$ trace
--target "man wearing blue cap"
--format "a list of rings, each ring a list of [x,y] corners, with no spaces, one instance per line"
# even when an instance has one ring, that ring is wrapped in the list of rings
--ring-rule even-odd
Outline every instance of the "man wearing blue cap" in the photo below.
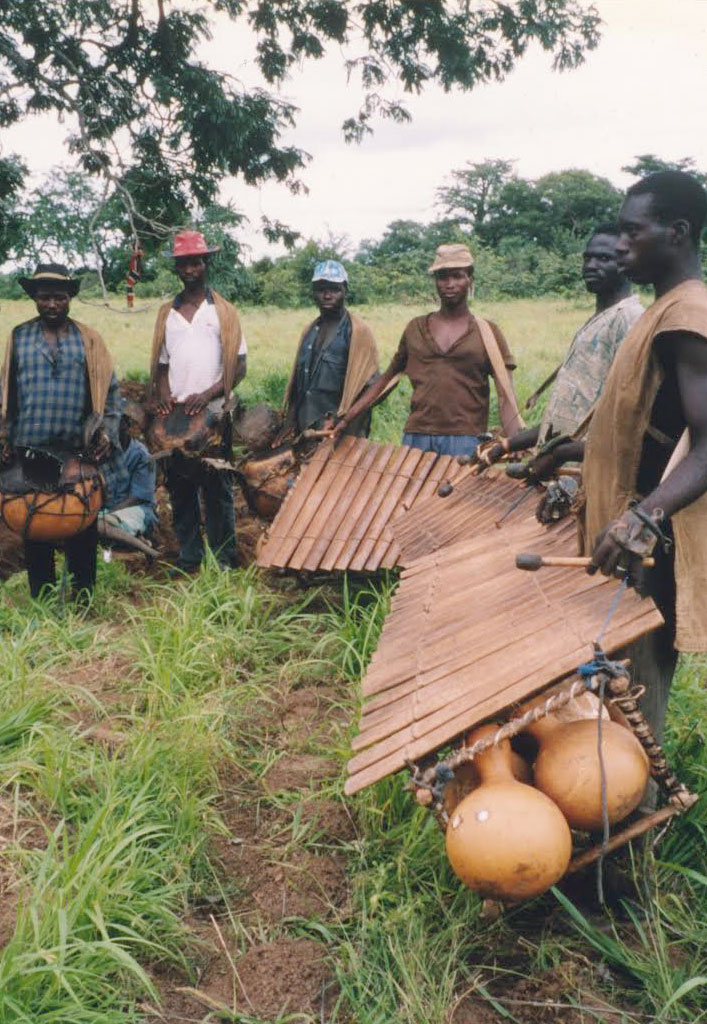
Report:
[[[313,297],[321,315],[303,331],[283,405],[286,427],[299,433],[307,429],[322,429],[333,425],[335,418],[343,416],[378,373],[379,363],[375,340],[369,326],[345,308],[348,286],[347,273],[342,264],[332,259],[315,264],[313,276]],[[370,426],[370,416],[366,413],[347,424],[346,434],[366,436]]]

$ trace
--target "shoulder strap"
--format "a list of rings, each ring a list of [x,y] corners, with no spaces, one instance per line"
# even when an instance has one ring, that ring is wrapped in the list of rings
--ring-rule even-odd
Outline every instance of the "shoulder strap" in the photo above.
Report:
[[[475,315],[485,349],[492,367],[493,374],[497,388],[503,394],[513,416],[513,425],[503,424],[503,429],[507,434],[524,429],[525,423],[520,413],[509,373],[504,361],[496,338],[488,322],[481,317]]]

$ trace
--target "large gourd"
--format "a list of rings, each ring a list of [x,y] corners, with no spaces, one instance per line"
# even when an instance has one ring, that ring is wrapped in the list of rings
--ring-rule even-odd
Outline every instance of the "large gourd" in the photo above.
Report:
[[[601,768],[598,747],[598,701],[595,717],[574,721],[562,721],[550,713],[526,729],[540,744],[534,768],[535,786],[556,803],[572,828],[597,832],[603,825]],[[607,816],[611,825],[621,821],[639,805],[648,780],[649,770],[648,759],[638,740],[628,729],[609,719],[602,719],[601,745],[606,781]]]
[[[447,854],[454,871],[463,882],[481,895],[507,901],[517,901],[534,897],[547,889],[565,874],[571,855],[571,834],[563,815],[550,799],[532,787],[517,781],[512,772],[510,742],[505,740],[474,758],[481,784],[460,802],[451,816],[446,833]],[[493,736],[500,727],[490,724],[475,731],[467,740],[468,744]]]
[[[62,459],[38,450],[26,464],[16,459],[7,471],[0,473],[0,517],[9,529],[27,540],[59,544],[88,528],[96,519],[103,503],[102,481],[97,468],[93,463],[74,457]],[[37,481],[45,474],[45,484],[32,482],[32,462],[39,463]]]

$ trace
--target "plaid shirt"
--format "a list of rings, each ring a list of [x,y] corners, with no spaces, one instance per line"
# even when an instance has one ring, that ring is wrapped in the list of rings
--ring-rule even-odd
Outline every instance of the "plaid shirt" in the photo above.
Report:
[[[12,445],[76,450],[83,448],[83,426],[91,408],[84,347],[78,327],[69,319],[54,351],[46,344],[38,318],[20,325],[13,331],[13,353],[10,373],[14,386],[8,418],[8,436]],[[118,450],[101,466],[109,492],[120,486],[127,475],[118,441],[118,432],[122,401],[117,381],[113,373],[107,397],[103,427]]]

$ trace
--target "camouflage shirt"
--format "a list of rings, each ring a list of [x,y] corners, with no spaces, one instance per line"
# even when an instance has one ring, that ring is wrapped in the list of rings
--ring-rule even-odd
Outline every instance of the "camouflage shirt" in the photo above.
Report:
[[[632,295],[590,318],[577,332],[552,388],[541,423],[538,443],[542,444],[557,434],[573,434],[583,422],[599,396],[620,343],[645,310],[637,297]]]

